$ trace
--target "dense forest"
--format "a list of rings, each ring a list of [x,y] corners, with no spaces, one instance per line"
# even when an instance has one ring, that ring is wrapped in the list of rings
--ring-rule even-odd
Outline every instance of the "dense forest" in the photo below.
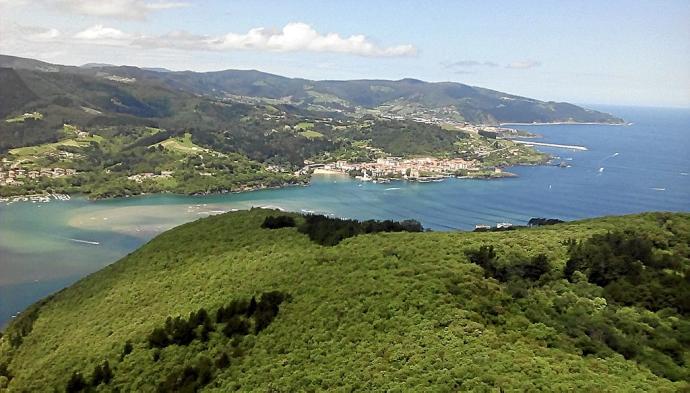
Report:
[[[592,391],[682,391],[690,387],[690,320],[688,316],[688,269],[690,265],[690,214],[651,213],[481,233],[425,232],[411,221],[404,223],[347,220],[255,209],[201,219],[164,233],[134,253],[29,308],[6,328],[0,341],[0,391],[282,391],[361,390],[372,391],[545,390]]]
[[[383,232],[423,232],[423,227],[417,220],[407,220],[400,222],[389,220],[380,221],[376,220],[370,220],[362,221],[351,219],[345,219],[315,214],[311,214],[304,217],[303,221],[298,227],[298,231],[308,235],[311,240],[318,244],[326,246],[332,246],[337,244],[347,238],[363,234],[369,234]],[[266,218],[262,224],[262,228],[275,229],[297,226],[295,219],[292,216],[282,215],[280,216],[270,216]]]

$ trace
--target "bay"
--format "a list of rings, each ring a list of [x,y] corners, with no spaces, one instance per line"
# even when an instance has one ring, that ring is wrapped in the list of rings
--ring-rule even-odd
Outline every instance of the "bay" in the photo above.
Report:
[[[254,207],[276,207],[291,211],[320,213],[342,217],[388,219],[417,219],[426,227],[435,230],[471,230],[475,224],[495,225],[498,221],[524,225],[531,217],[559,218],[567,220],[650,211],[690,211],[690,109],[604,107],[598,108],[622,117],[633,124],[626,126],[587,125],[522,125],[516,127],[543,135],[535,141],[588,147],[587,152],[547,147],[538,148],[557,157],[555,161],[568,167],[548,166],[509,168],[519,177],[497,180],[448,179],[437,183],[394,182],[386,184],[363,183],[341,176],[315,176],[309,187],[294,187],[237,194],[201,196],[154,195],[95,202],[76,197],[69,201],[43,204],[21,203],[0,206],[0,326],[31,303],[126,255],[164,230],[212,214]]]

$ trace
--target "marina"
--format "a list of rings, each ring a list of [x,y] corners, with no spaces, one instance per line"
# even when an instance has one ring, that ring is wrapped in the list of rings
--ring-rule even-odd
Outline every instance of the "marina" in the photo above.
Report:
[[[71,195],[66,194],[49,193],[51,194],[36,194],[26,195],[7,197],[0,197],[0,203],[4,203],[8,205],[19,202],[44,203],[48,203],[52,201],[67,201],[71,200]]]

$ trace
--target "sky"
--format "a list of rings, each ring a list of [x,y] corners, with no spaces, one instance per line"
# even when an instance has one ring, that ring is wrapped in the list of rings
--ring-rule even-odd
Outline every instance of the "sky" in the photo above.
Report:
[[[201,71],[232,69],[254,69],[286,76],[313,79],[391,79],[414,78],[430,81],[454,81],[544,100],[591,104],[690,107],[690,0],[468,1],[301,1],[257,0],[237,1],[143,0],[0,0],[0,53],[69,65],[96,63]]]

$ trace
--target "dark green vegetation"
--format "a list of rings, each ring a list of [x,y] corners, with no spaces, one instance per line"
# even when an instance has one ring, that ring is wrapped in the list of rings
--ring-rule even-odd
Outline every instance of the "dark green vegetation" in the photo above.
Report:
[[[553,225],[565,222],[559,219],[549,218],[531,218],[528,222],[528,226],[532,227],[534,226]]]
[[[172,346],[189,346],[195,341],[211,343],[213,347],[228,347],[231,354],[221,350],[217,355],[213,364],[209,359],[209,347],[201,347],[196,355],[199,360],[193,365],[188,365],[174,369],[157,387],[158,392],[192,392],[197,391],[212,381],[215,374],[230,366],[233,357],[238,358],[244,354],[239,345],[244,337],[252,333],[256,335],[268,327],[278,314],[280,306],[290,296],[278,291],[262,293],[258,302],[254,296],[250,299],[234,300],[225,307],[221,306],[216,313],[215,324],[204,308],[190,314],[188,318],[176,317],[168,317],[163,326],[154,328],[147,338],[149,347],[154,349],[151,363],[161,362],[161,357],[165,355],[165,348]],[[93,388],[98,388],[101,384],[108,385],[115,376],[107,360],[96,365],[91,375],[90,382],[87,382],[82,373],[77,371],[73,372],[65,387],[65,392],[78,392],[89,391]],[[133,352],[131,343],[127,340],[120,361]],[[215,331],[222,331],[222,335],[215,335]]]
[[[298,226],[294,217],[287,215],[265,217],[266,218],[260,227],[267,229],[275,229],[293,227],[297,226],[300,233],[307,234],[311,240],[318,244],[325,246],[332,246],[336,245],[345,239],[363,234],[370,234],[382,232],[422,232],[423,228],[421,224],[414,220],[407,220],[400,222],[389,220],[380,221],[376,220],[370,220],[362,221],[329,217],[322,215],[309,215],[305,216],[302,223]]]
[[[379,148],[395,156],[424,155],[433,155],[439,153],[452,153],[455,148],[455,142],[463,138],[467,138],[467,134],[458,132],[450,132],[437,127],[431,127],[427,124],[401,121],[391,121],[387,122],[374,122],[369,127],[351,128],[346,131],[345,135],[355,141],[370,141],[371,146]]]
[[[690,321],[687,314],[690,214],[656,213],[597,219],[492,233],[361,233],[324,248],[298,230],[309,217],[257,209],[206,218],[171,230],[120,261],[31,307],[8,326],[0,342],[0,387],[15,391],[64,391],[66,387],[104,391],[352,391],[455,391],[459,390],[550,391],[677,391],[690,388]],[[279,229],[263,229],[266,222]]]
[[[147,338],[149,347],[154,349],[151,362],[159,362],[165,354],[164,349],[170,346],[190,346],[195,340],[205,343],[211,342],[213,347],[227,346],[231,352],[221,351],[216,355],[214,364],[209,359],[209,347],[202,347],[196,355],[198,359],[195,365],[188,365],[175,369],[158,385],[157,390],[161,392],[191,392],[196,391],[211,382],[216,374],[230,366],[233,357],[238,358],[244,354],[239,345],[244,337],[252,333],[256,335],[268,327],[278,314],[281,305],[290,296],[278,291],[271,291],[261,295],[258,303],[255,297],[248,299],[235,300],[217,309],[215,323],[211,319],[207,311],[203,308],[191,313],[188,318],[176,317],[168,317],[163,326],[154,328]],[[97,387],[102,383],[107,384],[115,377],[106,360],[103,365],[97,365],[93,372],[90,386],[85,383],[81,374],[75,371],[67,384],[66,392],[74,392],[86,390],[90,387]],[[122,359],[134,350],[127,341]],[[221,331],[222,335],[214,335],[215,331]]]
[[[671,253],[655,253],[655,249],[667,250],[669,246],[666,242],[655,243],[654,239],[630,231],[609,233],[594,236],[584,241],[569,243],[569,257],[564,270],[566,278],[573,281],[577,272],[584,273],[588,281],[604,288],[606,298],[625,305],[636,305],[655,311],[671,308],[684,315],[690,314],[690,266],[685,265]]]
[[[304,222],[298,227],[299,232],[307,234],[311,240],[321,245],[328,246],[332,246],[347,238],[363,234],[383,232],[419,232],[423,231],[423,227],[418,221],[412,220],[407,220],[400,222],[389,220],[380,221],[376,220],[371,220],[361,221],[350,219],[344,219],[327,217],[322,215],[309,215],[304,218]]]
[[[505,227],[488,227],[490,228],[479,227],[474,229],[474,232],[493,232],[510,231],[518,229],[533,227],[552,225],[563,223],[564,221],[559,219],[547,218],[531,218],[526,226],[518,225],[513,225]]]

